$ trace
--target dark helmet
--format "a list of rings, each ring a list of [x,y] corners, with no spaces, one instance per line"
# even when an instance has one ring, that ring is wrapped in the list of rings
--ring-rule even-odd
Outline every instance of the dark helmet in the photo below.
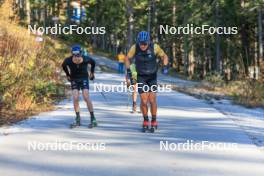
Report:
[[[71,49],[72,54],[75,55],[80,55],[82,52],[81,46],[77,44],[75,45],[73,45]]]
[[[147,45],[150,41],[150,36],[149,32],[144,31],[140,31],[142,32],[139,32],[137,37],[137,41],[138,45],[140,43],[147,43]]]

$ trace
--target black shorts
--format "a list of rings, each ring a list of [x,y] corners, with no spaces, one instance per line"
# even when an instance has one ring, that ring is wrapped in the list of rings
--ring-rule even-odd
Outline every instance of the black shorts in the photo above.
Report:
[[[148,92],[157,92],[157,74],[152,74],[154,75],[138,75],[137,78],[137,83],[139,95],[140,94]]]
[[[85,89],[89,89],[89,80],[87,79],[83,79],[85,80],[72,80],[71,82],[71,86],[72,90],[77,89],[78,90],[83,89],[81,90]]]

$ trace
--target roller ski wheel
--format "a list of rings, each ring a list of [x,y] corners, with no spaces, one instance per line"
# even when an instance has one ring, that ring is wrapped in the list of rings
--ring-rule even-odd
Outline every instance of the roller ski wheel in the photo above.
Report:
[[[70,124],[70,126],[71,130],[73,128],[80,127],[82,125],[79,123],[74,123]]]
[[[141,114],[143,112],[139,111],[130,111],[131,114],[137,114],[135,113]]]
[[[70,128],[75,128],[81,126],[80,119],[80,117],[76,117],[75,122],[71,124],[70,123]]]
[[[150,132],[153,133],[157,130],[157,121],[152,121],[151,123],[151,127]]]
[[[88,127],[91,128],[97,127],[98,125],[96,121],[97,120],[93,120],[89,125]]]
[[[143,121],[142,130],[143,134],[144,133],[149,130],[148,121]]]

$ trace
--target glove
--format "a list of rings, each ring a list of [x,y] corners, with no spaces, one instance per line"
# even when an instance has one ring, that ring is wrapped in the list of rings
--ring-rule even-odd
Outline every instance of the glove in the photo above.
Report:
[[[127,70],[127,77],[130,81],[130,84],[132,85],[136,84],[135,83],[134,79],[132,79],[132,73],[129,67]]]
[[[169,65],[164,65],[162,69],[162,73],[165,75],[167,75],[169,71]]]
[[[95,76],[94,77],[94,73],[90,73],[90,80],[94,80]]]

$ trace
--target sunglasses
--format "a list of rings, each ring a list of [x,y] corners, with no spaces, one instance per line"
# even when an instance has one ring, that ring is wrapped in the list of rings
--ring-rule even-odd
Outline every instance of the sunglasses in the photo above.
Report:
[[[81,57],[81,54],[73,54],[73,57]]]
[[[140,46],[141,45],[145,46],[149,44],[145,42],[140,42]]]

